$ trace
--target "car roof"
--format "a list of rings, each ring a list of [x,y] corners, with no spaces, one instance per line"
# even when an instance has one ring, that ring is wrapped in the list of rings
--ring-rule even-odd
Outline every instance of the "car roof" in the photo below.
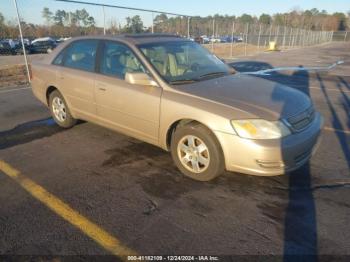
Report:
[[[107,40],[116,41],[133,46],[144,44],[160,43],[161,42],[190,41],[189,39],[183,38],[177,35],[163,34],[156,34],[145,33],[141,34],[135,34],[113,35],[93,35],[74,37],[57,46],[52,53],[41,60],[40,61],[44,63],[51,64],[54,59],[57,55],[60,52],[73,42],[81,40],[90,40],[88,39],[97,40]]]
[[[54,41],[54,39],[50,37],[45,37],[41,38],[38,38],[32,41],[32,43],[46,41]]]
[[[188,41],[188,39],[184,38],[181,37],[177,35],[165,34],[159,34],[144,33],[140,34],[133,34],[111,35],[104,35],[92,36],[94,35],[89,36],[75,37],[71,39],[73,41],[81,39],[95,39],[116,40],[135,45],[153,43],[163,42],[176,41]]]

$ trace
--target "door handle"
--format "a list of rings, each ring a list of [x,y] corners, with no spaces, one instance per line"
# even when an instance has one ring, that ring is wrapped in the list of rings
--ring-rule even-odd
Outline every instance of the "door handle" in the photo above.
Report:
[[[101,91],[106,91],[106,88],[101,87],[97,88]]]

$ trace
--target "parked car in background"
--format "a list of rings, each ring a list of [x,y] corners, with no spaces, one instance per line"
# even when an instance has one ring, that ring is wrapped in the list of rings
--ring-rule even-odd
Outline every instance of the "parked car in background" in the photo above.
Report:
[[[57,44],[55,40],[49,37],[44,37],[46,38],[40,38],[33,40],[29,48],[30,49],[30,53],[49,53],[54,49],[56,48]]]
[[[232,42],[231,39],[231,37],[225,36],[224,36],[220,38],[220,43],[227,43]]]
[[[195,38],[194,36],[194,41],[199,44],[208,44],[210,41],[208,37],[206,36],[196,36]]]
[[[22,55],[24,54],[22,44],[20,43],[19,45],[18,43],[14,49],[14,54],[18,55]],[[31,49],[31,45],[26,43],[25,41],[24,45],[26,52],[26,54],[30,54],[32,53]]]
[[[23,38],[23,40],[24,44],[28,46],[29,44],[30,46],[31,42],[28,38]],[[17,46],[22,44],[21,41],[20,37],[19,39],[15,40],[15,45]]]
[[[1,41],[0,44],[0,55],[13,55],[15,53],[14,50],[11,46],[8,41]]]
[[[290,87],[252,75],[234,74],[235,70],[223,62],[199,44],[180,37],[160,34],[118,36],[94,36],[74,38],[62,44],[46,58],[32,63],[32,91],[38,99],[49,107],[53,118],[60,127],[70,128],[80,119],[93,122],[157,146],[171,152],[175,164],[184,175],[200,181],[208,181],[220,175],[225,170],[264,176],[281,175],[305,165],[311,157],[323,123],[321,115],[315,110],[310,98],[303,93]]]
[[[208,44],[210,41],[209,37],[208,37],[205,35],[201,36],[201,37],[203,40],[203,44]]]
[[[221,43],[221,38],[219,37],[211,37],[210,40],[211,43]]]
[[[65,41],[69,40],[71,37],[62,37],[60,38],[59,38],[55,40],[57,44],[57,45],[64,42]]]
[[[15,47],[18,43],[18,41],[16,40],[11,39],[7,39],[3,41],[6,42],[10,45],[10,46],[13,50]]]
[[[243,42],[243,37],[241,36],[236,36],[234,37],[235,41],[236,42]]]
[[[195,42],[199,44],[203,44],[204,42],[202,37],[200,36],[196,36],[194,39]]]

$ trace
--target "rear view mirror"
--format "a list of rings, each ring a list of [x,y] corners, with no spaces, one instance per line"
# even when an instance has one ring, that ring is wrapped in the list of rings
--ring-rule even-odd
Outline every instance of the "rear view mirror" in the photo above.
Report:
[[[126,73],[125,76],[125,81],[131,84],[147,86],[151,86],[158,87],[158,86],[157,82],[153,80],[150,76],[145,73]]]

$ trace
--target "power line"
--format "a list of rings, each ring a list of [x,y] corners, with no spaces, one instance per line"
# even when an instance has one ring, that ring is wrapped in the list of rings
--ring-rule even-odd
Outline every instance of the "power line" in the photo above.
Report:
[[[174,13],[166,12],[157,10],[145,9],[129,7],[113,5],[106,4],[102,4],[89,2],[80,1],[70,0],[55,0],[55,1],[72,3],[81,4],[91,5],[96,6],[108,7],[115,8],[133,10],[147,12],[157,13],[162,14],[173,15],[178,16],[187,17],[189,18],[194,16],[192,16],[187,15]]]

